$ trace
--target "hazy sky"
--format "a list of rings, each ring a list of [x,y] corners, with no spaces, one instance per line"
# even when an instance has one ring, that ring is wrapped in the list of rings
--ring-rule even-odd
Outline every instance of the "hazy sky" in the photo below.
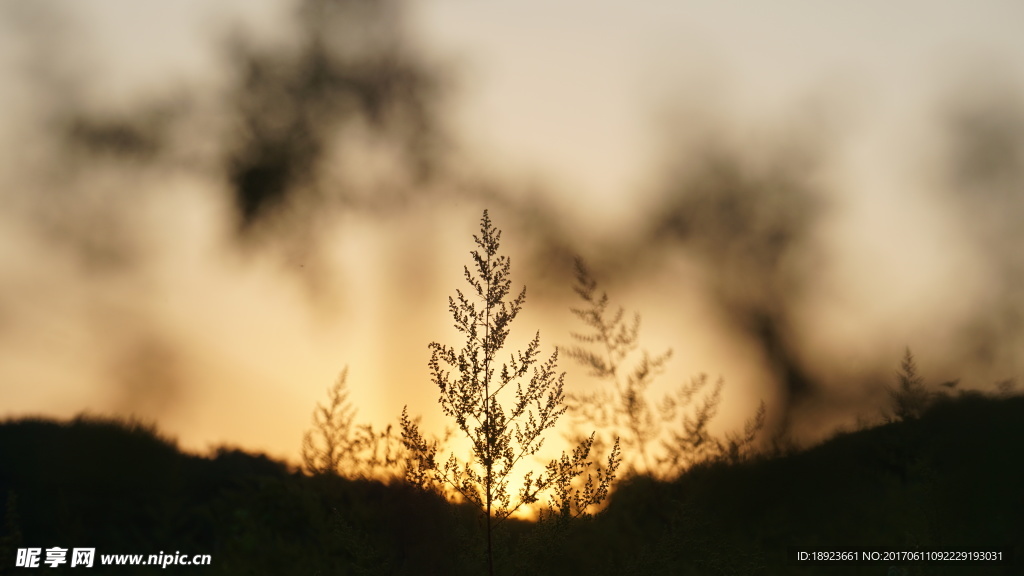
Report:
[[[457,113],[467,137],[501,162],[551,175],[572,196],[577,189],[613,199],[615,209],[627,208],[651,165],[659,121],[665,107],[693,107],[755,123],[808,113],[807,104],[834,106],[844,128],[871,132],[874,147],[891,141],[892,132],[909,139],[947,84],[961,81],[960,75],[987,65],[1010,76],[1024,74],[1024,40],[1019,32],[1024,9],[1016,2],[876,2],[824,3],[810,1],[756,2],[540,2],[471,2],[444,0],[416,5],[424,23],[424,37],[466,66],[464,104]]]
[[[492,205],[492,215],[521,264],[553,229],[591,259],[636,240],[642,223],[659,221],[673,171],[692,172],[706,146],[718,145],[750,158],[749,177],[756,181],[791,145],[815,157],[806,177],[832,207],[805,233],[821,259],[800,276],[805,295],[784,311],[807,370],[827,384],[895,368],[904,344],[916,345],[923,365],[949,355],[983,303],[1006,301],[1009,312],[1021,311],[1020,294],[1000,284],[1018,282],[1024,267],[1012,255],[1021,235],[997,238],[1009,259],[986,260],[981,228],[1020,207],[1019,193],[1005,206],[970,213],[934,199],[956,183],[944,172],[949,110],[977,94],[1014,109],[1024,88],[1024,5],[1018,2],[775,2],[558,0],[503,2],[420,0],[410,4],[405,23],[413,50],[450,76],[443,116],[464,169],[502,182],[513,201],[536,207],[559,226],[544,227],[525,209],[514,214]],[[179,156],[200,166],[190,171],[147,165],[129,175],[104,163],[54,164],[52,111],[72,97],[103,110],[133,110],[137,102],[217,98],[234,71],[223,69],[224,32],[237,25],[286,46],[295,30],[288,2],[91,0],[8,4],[0,12],[0,197],[8,207],[0,221],[0,403],[2,415],[137,412],[197,449],[222,441],[293,458],[313,407],[342,366],[349,365],[353,396],[366,419],[387,424],[408,403],[428,415],[436,394],[426,377],[427,341],[449,339],[446,298],[459,284],[484,199],[411,200],[381,216],[340,208],[333,228],[317,237],[324,252],[315,258],[269,244],[246,252],[235,245],[225,184],[202,160],[218,146],[188,130],[220,122],[199,113],[177,133]],[[677,352],[666,382],[702,372],[725,376],[733,421],[776,396],[757,347],[739,337],[715,294],[717,273],[684,249],[667,251],[634,278],[596,269],[622,303],[643,312],[651,350],[671,347]],[[569,343],[569,287],[542,267],[526,269],[515,283],[533,282],[518,337],[527,338],[539,326],[546,346]],[[118,244],[122,231],[145,261],[126,273],[100,274],[60,244],[52,229],[72,239],[77,221],[89,221],[87,239]],[[994,355],[1002,363],[980,378],[1018,376],[1021,361]],[[879,392],[845,391],[852,405]],[[1019,157],[1010,184],[1011,190],[1022,183]]]

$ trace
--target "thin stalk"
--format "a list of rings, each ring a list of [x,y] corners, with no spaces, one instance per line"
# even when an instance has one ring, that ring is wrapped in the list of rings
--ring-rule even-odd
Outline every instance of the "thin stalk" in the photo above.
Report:
[[[487,554],[488,572],[489,576],[493,576],[492,529],[492,496],[493,444],[493,438],[489,398],[490,362],[489,338],[490,320],[490,292],[491,282],[490,267],[491,255],[488,249],[486,262],[485,303],[484,350],[485,359],[484,384],[485,391],[484,399],[485,427],[487,451],[485,456],[486,476],[486,483],[485,490],[486,494]]]

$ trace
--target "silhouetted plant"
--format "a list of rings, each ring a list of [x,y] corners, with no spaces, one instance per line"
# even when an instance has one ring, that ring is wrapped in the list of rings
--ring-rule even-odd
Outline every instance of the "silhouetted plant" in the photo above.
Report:
[[[648,387],[662,371],[672,352],[668,350],[661,354],[653,357],[645,350],[640,351],[640,358],[628,369],[625,362],[638,347],[640,316],[635,312],[630,323],[625,320],[624,309],[620,306],[613,312],[609,312],[609,299],[606,292],[597,293],[597,284],[580,258],[575,261],[576,275],[575,293],[586,303],[586,308],[570,309],[591,331],[587,334],[571,333],[574,339],[591,347],[573,346],[566,352],[572,358],[589,369],[592,376],[612,383],[612,390],[603,389],[587,394],[567,394],[567,404],[578,422],[605,430],[621,438],[627,453],[639,455],[639,462],[629,458],[627,465],[632,473],[652,473],[652,465],[648,447],[661,433],[660,423],[646,396]]]
[[[347,367],[340,374],[332,387],[327,390],[328,402],[326,406],[318,403],[313,414],[314,429],[306,432],[304,436],[301,456],[306,470],[311,473],[340,473],[343,464],[353,456],[355,441],[352,434],[355,410],[348,401],[348,393],[346,389]]]
[[[731,462],[737,462],[747,458],[754,449],[755,443],[760,431],[764,428],[766,416],[766,405],[762,399],[754,416],[745,421],[742,434],[734,432],[727,433],[724,448],[724,458]]]
[[[539,361],[539,331],[524,351],[517,351],[497,370],[497,354],[503,349],[510,326],[525,302],[525,288],[514,298],[510,298],[510,259],[498,254],[501,232],[493,226],[486,209],[481,220],[481,233],[473,238],[479,249],[471,252],[474,268],[464,267],[464,277],[473,290],[468,296],[458,289],[456,298],[449,297],[449,307],[457,329],[467,340],[460,350],[433,341],[429,365],[433,381],[440,391],[439,402],[445,414],[455,420],[458,430],[472,443],[471,456],[464,462],[451,453],[442,464],[437,458],[437,443],[425,440],[417,424],[410,419],[406,408],[402,415],[403,440],[410,455],[406,478],[415,485],[440,487],[477,506],[485,516],[487,573],[494,574],[493,529],[522,507],[537,503],[543,494],[548,494],[551,507],[560,516],[582,515],[606,498],[620,461],[617,441],[603,470],[599,465],[593,474],[588,473],[594,436],[582,442],[570,453],[550,461],[539,476],[528,470],[515,497],[509,490],[514,469],[525,459],[535,456],[542,446],[544,432],[552,428],[564,411],[564,373],[557,373],[557,350],[544,362]],[[573,480],[588,475],[581,488],[573,487]]]
[[[702,390],[706,390],[709,381],[706,375],[702,374],[691,379],[690,383],[679,387],[671,394],[665,396],[659,408],[665,421],[679,423],[669,427],[670,440],[664,443],[665,455],[659,462],[669,473],[678,474],[696,464],[715,461],[738,462],[746,459],[753,453],[758,435],[765,428],[766,406],[762,399],[754,415],[745,420],[742,432],[727,432],[722,438],[710,433],[709,424],[718,413],[724,381],[719,379],[710,390],[705,392],[699,403],[694,404],[694,400]]]
[[[886,414],[887,419],[899,421],[916,419],[920,417],[931,401],[932,394],[925,388],[923,379],[918,373],[918,369],[911,350],[907,347],[900,364],[900,369],[896,374],[898,384],[896,388],[886,387],[890,397],[890,407],[891,413]]]
[[[312,474],[336,474],[348,477],[374,478],[384,480],[399,475],[402,446],[391,425],[381,430],[375,430],[371,424],[355,424],[355,418],[357,411],[348,400],[347,366],[328,390],[328,401],[326,405],[317,404],[313,414],[313,428],[304,434],[301,456],[305,470]]]
[[[914,356],[908,346],[901,360],[899,369],[896,373],[897,383],[896,387],[886,386],[889,397],[889,404],[880,411],[883,419],[888,422],[918,419],[927,410],[940,400],[950,398],[953,391],[958,389],[960,378],[941,382],[937,388],[929,389],[919,372]],[[1010,378],[994,382],[995,391],[988,392],[996,397],[1008,398],[1012,396],[1016,388],[1016,379]],[[971,394],[971,391],[960,389],[958,395]]]
[[[598,292],[597,283],[581,259],[577,259],[575,291],[587,306],[572,311],[591,331],[585,334],[573,333],[571,337],[587,346],[574,346],[567,351],[571,357],[589,369],[592,376],[610,383],[611,387],[585,394],[568,394],[568,403],[577,425],[592,425],[603,431],[622,437],[627,452],[636,456],[628,463],[631,473],[673,476],[698,462],[720,459],[739,460],[747,456],[765,422],[765,404],[761,403],[755,416],[746,422],[742,433],[728,433],[724,440],[715,437],[708,428],[718,411],[723,383],[721,379],[708,391],[708,378],[703,374],[663,396],[655,409],[648,397],[648,390],[671,356],[671,349],[653,357],[646,349],[638,352],[640,316],[634,312],[631,323],[625,320],[625,311],[621,306],[610,312],[608,293]],[[661,441],[660,450],[652,448],[657,440]],[[702,392],[699,404],[693,405]]]
[[[356,465],[356,471],[359,476],[370,478],[387,479],[401,476],[400,468],[403,460],[404,447],[400,438],[396,433],[393,425],[389,424],[381,430],[375,430],[372,424],[359,424],[357,428],[357,439],[360,450]]]
[[[679,387],[672,394],[666,395],[659,407],[666,422],[679,420],[679,427],[669,429],[669,440],[664,443],[666,455],[658,461],[665,468],[678,473],[698,463],[717,459],[724,454],[723,444],[709,431],[709,424],[717,414],[725,381],[719,379],[711,389],[692,410],[688,410],[699,392],[707,387],[709,381],[705,373],[691,379],[690,383]]]

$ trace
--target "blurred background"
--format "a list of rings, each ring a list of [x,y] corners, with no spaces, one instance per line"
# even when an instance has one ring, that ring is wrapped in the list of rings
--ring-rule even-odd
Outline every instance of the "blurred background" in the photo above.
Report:
[[[407,405],[436,431],[444,426],[427,369],[428,341],[458,345],[445,300],[459,288],[482,210],[487,207],[512,258],[514,284],[528,286],[527,308],[512,327],[512,343],[526,343],[539,328],[544,349],[568,345],[583,328],[573,316],[572,257],[582,256],[614,303],[642,315],[641,347],[675,352],[658,385],[668,389],[701,372],[726,381],[720,426],[732,429],[766,401],[770,425],[806,442],[877,414],[905,347],[913,349],[925,380],[983,389],[1021,375],[1024,316],[1024,151],[1024,5],[1007,1],[828,4],[812,2],[686,2],[391,0],[264,0],[254,1],[47,0],[6,2],[0,14],[0,416],[118,414],[151,420],[190,449],[229,443],[295,461],[312,410],[344,366],[359,419],[383,427]],[[568,391],[586,391],[597,384],[564,356]]]

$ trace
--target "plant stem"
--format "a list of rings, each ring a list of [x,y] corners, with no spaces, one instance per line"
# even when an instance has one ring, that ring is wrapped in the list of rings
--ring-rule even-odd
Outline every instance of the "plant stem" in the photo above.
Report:
[[[489,386],[490,374],[489,370],[490,356],[489,348],[491,271],[490,266],[491,257],[490,250],[487,250],[486,270],[487,274],[485,285],[485,297],[484,358],[485,369],[484,374],[484,396],[485,428],[487,451],[485,459],[486,473],[486,500],[487,508],[486,512],[487,532],[487,552],[488,572],[489,576],[493,576],[492,527],[492,482],[493,460],[493,435],[491,419],[491,413],[489,407]]]

